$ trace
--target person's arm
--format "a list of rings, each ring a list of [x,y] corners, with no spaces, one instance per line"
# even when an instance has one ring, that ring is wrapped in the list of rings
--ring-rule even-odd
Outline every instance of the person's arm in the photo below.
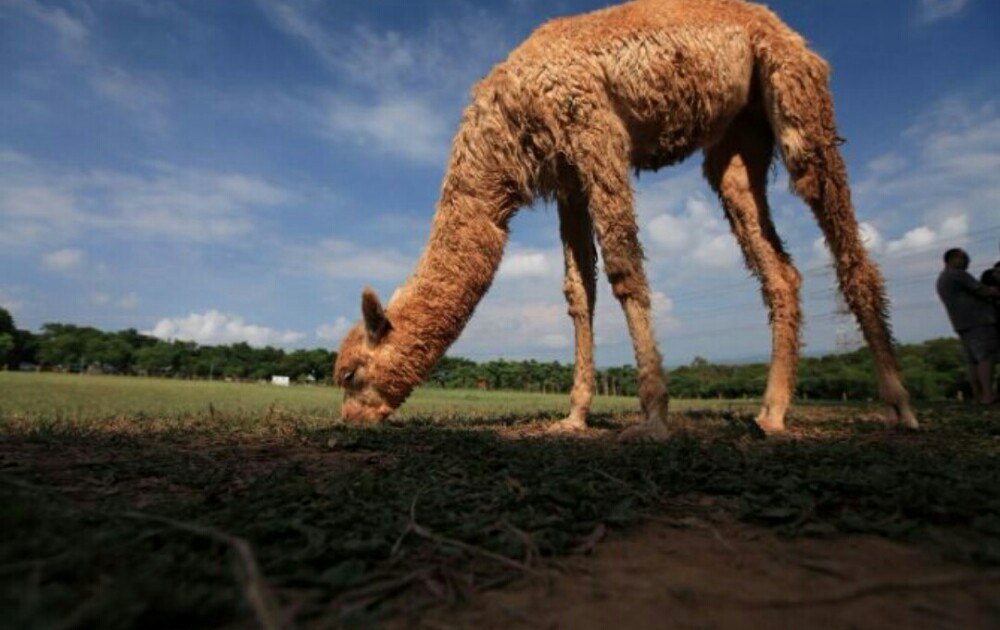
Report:
[[[990,268],[983,272],[980,278],[981,283],[989,287],[1000,288],[1000,269],[994,268]]]
[[[962,288],[981,297],[988,298],[995,298],[1000,297],[1000,289],[983,284],[975,279],[971,274],[964,272],[956,275],[956,281]]]

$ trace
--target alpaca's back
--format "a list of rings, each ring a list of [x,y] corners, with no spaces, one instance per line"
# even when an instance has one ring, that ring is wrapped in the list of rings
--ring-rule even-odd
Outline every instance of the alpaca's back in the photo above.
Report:
[[[554,148],[567,141],[567,136],[592,113],[614,110],[631,139],[631,163],[639,169],[655,169],[679,161],[701,147],[712,144],[736,114],[757,96],[751,91],[759,41],[780,41],[779,48],[804,48],[804,41],[766,8],[739,0],[639,0],[578,16],[554,20],[538,29],[478,86],[475,93],[489,101],[501,93],[505,107],[520,110],[529,134]]]

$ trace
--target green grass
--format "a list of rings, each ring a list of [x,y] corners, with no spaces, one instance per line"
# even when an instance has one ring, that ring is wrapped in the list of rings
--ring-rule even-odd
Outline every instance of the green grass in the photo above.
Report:
[[[269,384],[190,381],[155,378],[100,376],[82,376],[70,374],[0,372],[0,416],[28,416],[36,420],[66,419],[81,422],[104,419],[117,415],[140,415],[144,417],[171,416],[208,413],[210,406],[217,413],[253,413],[268,409],[331,420],[339,417],[342,392],[331,387],[317,386],[278,387]],[[417,390],[396,414],[397,418],[462,416],[535,415],[541,418],[553,418],[568,412],[568,395],[423,388]],[[637,412],[640,406],[634,397],[596,396],[592,411],[599,414]],[[675,408],[736,407],[746,408],[753,401],[673,401]]]
[[[595,430],[583,439],[551,439],[540,431],[566,410],[565,396],[421,390],[391,427],[364,430],[335,427],[337,392],[327,389],[48,375],[0,374],[0,595],[5,623],[13,627],[225,627],[248,625],[259,611],[276,610],[307,627],[366,622],[418,609],[517,578],[592,541],[603,528],[625,529],[665,509],[692,504],[678,497],[710,496],[739,518],[793,536],[836,536],[858,531],[908,541],[970,564],[1000,565],[1000,412],[956,405],[937,405],[919,410],[927,430],[915,436],[886,433],[865,407],[809,405],[792,414],[790,437],[762,439],[747,427],[753,410],[742,403],[684,404],[674,417],[689,430],[664,444],[619,445],[615,431],[635,418],[636,403],[629,399],[600,400]],[[273,603],[251,607],[245,567],[234,572],[236,538],[250,548]]]

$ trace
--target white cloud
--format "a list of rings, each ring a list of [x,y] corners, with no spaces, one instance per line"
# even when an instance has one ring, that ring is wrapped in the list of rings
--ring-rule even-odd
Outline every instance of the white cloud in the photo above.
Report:
[[[969,222],[968,218],[964,213],[946,218],[940,225],[938,232],[941,238],[959,238],[963,237],[967,234],[969,227]]]
[[[512,246],[502,259],[498,274],[498,280],[510,280],[528,278],[539,278],[552,276],[562,271],[562,265],[555,262],[553,252],[517,248]]]
[[[182,318],[167,318],[159,320],[152,330],[144,333],[162,339],[192,341],[204,345],[227,344],[242,342],[258,347],[271,345],[284,346],[296,343],[305,338],[304,333],[288,330],[282,331],[262,326],[245,323],[244,318],[233,314],[224,313],[213,309],[202,314],[194,313]]]
[[[91,303],[97,306],[105,306],[111,303],[112,299],[113,299],[111,295],[105,292],[98,291],[92,293],[90,297]]]
[[[62,8],[48,8],[35,0],[8,0],[6,8],[17,10],[39,22],[52,31],[58,38],[60,45],[67,54],[77,58],[83,55],[83,51],[89,37],[89,30],[83,22]]]
[[[873,174],[882,176],[895,174],[902,170],[907,164],[906,159],[895,153],[887,153],[869,161],[867,166]]]
[[[277,29],[304,43],[328,69],[348,86],[330,96],[322,107],[321,130],[326,136],[414,162],[439,165],[445,161],[450,137],[459,118],[460,108],[472,83],[480,78],[510,48],[502,33],[503,23],[476,9],[457,10],[446,19],[431,21],[421,33],[406,35],[393,31],[375,31],[362,24],[346,29],[325,19],[324,5],[292,0],[258,0],[258,6]]]
[[[995,176],[1000,169],[1000,105],[996,100],[979,101],[970,98],[948,97],[927,108],[903,134],[898,152],[887,155],[906,155],[905,163],[896,168],[870,168],[867,177],[855,187],[857,206],[871,216],[878,216],[880,230],[888,239],[883,252],[894,256],[925,251],[929,253],[977,240],[989,240],[988,236],[978,237],[979,233],[999,227],[996,210],[1000,205],[1000,180]],[[911,259],[907,264],[913,272]]]
[[[714,269],[734,269],[739,265],[740,253],[735,238],[731,235],[729,227],[721,218],[723,211],[717,204],[710,203],[698,193],[687,198],[682,213],[678,214],[663,213],[648,222],[647,229],[652,246],[659,248],[664,254],[673,258],[689,259],[700,267]]]
[[[937,236],[935,232],[926,226],[920,226],[905,233],[900,239],[888,242],[887,251],[893,253],[909,249],[923,248],[933,243],[937,240]]]
[[[325,31],[315,19],[303,12],[308,8],[300,2],[284,2],[277,0],[259,0],[257,4],[276,27],[290,35],[300,38],[326,63],[332,65],[338,63],[338,56],[334,41]]]
[[[42,263],[45,268],[52,271],[65,273],[79,269],[85,263],[85,254],[82,250],[71,248],[66,248],[51,252],[43,257]]]
[[[140,79],[122,68],[114,66],[96,65],[92,70],[88,81],[95,92],[122,108],[142,116],[153,130],[162,131],[167,127],[167,119],[163,111],[168,102],[168,92],[162,85],[147,77]]]
[[[394,249],[386,247],[366,248],[346,240],[335,238],[329,238],[321,241],[318,245],[304,248],[290,248],[284,257],[290,268],[316,270],[330,278],[373,281],[382,280],[400,281],[406,277],[415,263],[415,259],[401,254]]]
[[[323,341],[332,342],[340,342],[354,324],[345,317],[339,316],[332,324],[322,324],[316,329],[315,333],[317,338]]]
[[[64,58],[72,67],[75,74],[81,76],[90,86],[93,92],[135,115],[135,119],[154,131],[163,131],[167,124],[167,118],[163,110],[168,100],[168,93],[157,80],[147,72],[137,75],[109,62],[104,54],[99,51],[99,47],[91,46],[90,30],[85,22],[93,19],[92,9],[82,3],[73,3],[73,11],[82,15],[76,16],[63,8],[48,8],[34,0],[12,0],[6,4],[44,27],[37,37],[42,40],[38,47],[45,46],[48,35],[46,31],[54,33]],[[148,13],[148,7],[138,6],[138,10]]]
[[[885,251],[885,243],[884,238],[877,228],[872,223],[865,221],[859,222],[859,230],[862,243],[868,252],[873,255],[877,256]],[[830,253],[825,238],[821,237],[814,240],[812,246],[814,258],[809,267],[813,267],[827,264],[831,262]]]
[[[946,218],[936,229],[923,225],[919,226],[908,231],[900,238],[886,243],[886,254],[897,254],[905,251],[925,249],[932,245],[936,245],[940,248],[960,244],[968,232],[968,217],[964,214]]]
[[[963,10],[968,4],[968,0],[919,0],[920,19],[924,23],[929,23],[955,16]]]
[[[509,357],[515,354],[532,355],[531,348],[563,349],[571,346],[572,325],[564,301],[524,301],[514,296],[490,295],[478,309],[456,346],[456,354],[468,353],[479,355],[486,353]]]
[[[48,238],[56,234],[63,236],[70,236],[78,232],[85,219],[78,209],[75,197],[70,191],[48,188],[43,181],[34,185],[24,181],[19,181],[14,177],[8,178],[0,171],[0,216],[5,224],[4,230],[0,231],[0,242],[11,246],[31,243]]]
[[[546,355],[569,361],[573,359],[574,329],[565,300],[559,294],[558,285],[554,284],[546,297],[534,292],[513,294],[508,289],[490,293],[476,311],[452,352],[456,354],[478,357],[535,357]],[[594,320],[594,339],[598,352],[623,346],[631,353],[627,327],[619,302],[611,296],[606,283],[599,283]],[[681,323],[673,314],[673,301],[661,291],[654,290],[651,295],[654,329],[659,336],[678,329]]]
[[[377,31],[364,24],[352,24],[346,28],[325,18],[323,4],[294,0],[258,0],[258,6],[277,29],[302,42],[334,73],[362,87],[377,90],[405,87],[425,93],[441,90],[465,90],[495,62],[507,54],[511,46],[504,29],[504,24],[486,12],[469,7],[452,11],[447,18],[433,18],[420,33],[405,34],[390,30]]]
[[[90,221],[93,225],[109,229],[194,242],[224,241],[249,234],[254,228],[251,211],[256,208],[282,205],[294,199],[292,194],[261,179],[239,173],[197,171],[160,163],[150,175],[141,176],[112,172],[92,173],[82,184],[107,198],[111,211],[90,212]]]
[[[129,293],[120,297],[115,303],[117,307],[123,310],[133,310],[138,307],[141,302],[141,300],[137,294],[133,292],[134,293]]]
[[[434,164],[443,164],[447,154],[448,144],[453,125],[435,106],[414,95],[398,93],[370,103],[363,103],[340,97],[332,99],[328,109],[327,130],[332,137],[350,138],[357,146],[366,150],[399,156],[415,162]]]
[[[863,221],[859,223],[859,227],[862,243],[869,252],[876,254],[882,252],[884,245],[884,240],[881,234],[875,226],[869,222]]]
[[[651,301],[654,323],[657,332],[661,334],[679,329],[681,322],[673,315],[674,301],[661,291],[653,291],[651,294]]]
[[[139,306],[141,300],[137,294],[133,292],[121,296],[116,299],[112,294],[102,291],[96,291],[90,294],[90,301],[93,305],[103,307],[113,305],[122,310],[133,310]]]
[[[16,316],[25,304],[23,300],[15,298],[10,292],[0,289],[0,308],[4,308],[12,314]]]
[[[140,174],[113,171],[64,172],[14,153],[0,159],[0,218],[6,225],[0,241],[13,246],[64,239],[85,230],[105,231],[118,236],[146,236],[190,242],[219,242],[247,236],[255,230],[254,212],[260,209],[284,205],[296,200],[296,195],[258,177],[242,173],[206,171],[160,163],[153,165]]]

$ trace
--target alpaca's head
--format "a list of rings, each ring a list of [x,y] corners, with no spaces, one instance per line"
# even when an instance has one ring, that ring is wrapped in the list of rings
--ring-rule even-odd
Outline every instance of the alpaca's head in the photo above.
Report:
[[[398,379],[394,377],[391,362],[392,347],[388,339],[393,328],[376,294],[370,289],[365,289],[362,298],[362,308],[363,320],[348,333],[342,343],[334,368],[334,377],[336,384],[345,390],[341,416],[347,424],[360,425],[374,424],[386,418],[400,404],[409,392],[400,393]]]

